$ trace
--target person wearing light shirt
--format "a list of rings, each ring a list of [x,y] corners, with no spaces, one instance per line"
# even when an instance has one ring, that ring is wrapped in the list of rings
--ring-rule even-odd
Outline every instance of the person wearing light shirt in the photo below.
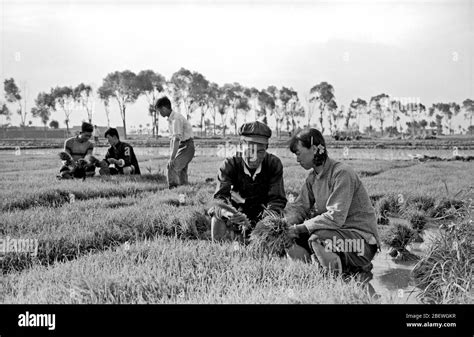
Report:
[[[359,279],[367,285],[373,275],[371,271],[373,267],[371,261],[380,247],[380,241],[378,233],[375,212],[363,183],[353,169],[345,164],[328,157],[325,141],[321,133],[313,128],[301,131],[293,137],[290,143],[290,149],[296,156],[297,162],[305,169],[311,171],[303,184],[300,194],[293,204],[288,204],[285,210],[285,218],[290,226],[288,232],[290,236],[295,239],[295,245],[287,251],[287,255],[292,259],[313,260],[322,267],[343,275],[357,275]]]
[[[171,103],[169,99],[166,96],[159,99],[158,100],[155,105],[155,109],[159,111],[160,115],[168,118],[170,139],[170,158],[167,165],[168,181],[169,190],[180,185],[184,185],[188,184],[188,167],[195,154],[195,150],[192,127],[189,121],[182,115],[178,112],[172,110]]]

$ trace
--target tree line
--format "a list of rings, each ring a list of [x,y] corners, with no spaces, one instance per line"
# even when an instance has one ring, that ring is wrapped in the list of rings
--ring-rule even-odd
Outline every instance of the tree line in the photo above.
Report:
[[[66,127],[68,134],[71,115],[74,111],[81,110],[86,112],[87,120],[92,123],[94,108],[94,101],[97,96],[103,102],[108,126],[110,125],[111,103],[116,102],[122,120],[125,137],[127,130],[126,120],[127,108],[143,95],[146,99],[154,137],[158,136],[159,124],[158,112],[154,108],[154,104],[159,97],[166,95],[172,100],[174,106],[189,119],[193,116],[198,116],[202,136],[206,136],[207,127],[212,126],[212,135],[216,135],[216,129],[220,128],[225,137],[228,125],[232,125],[236,134],[238,126],[237,119],[242,117],[245,122],[253,110],[252,120],[259,119],[266,124],[272,118],[276,126],[277,137],[281,135],[283,127],[292,132],[299,126],[301,119],[305,119],[305,126],[316,126],[324,133],[327,124],[331,134],[341,130],[358,130],[360,116],[368,116],[369,125],[365,132],[380,131],[381,136],[387,133],[392,136],[402,131],[400,116],[405,115],[410,120],[405,124],[413,135],[420,129],[424,129],[428,126],[436,128],[438,134],[442,134],[444,129],[453,134],[452,120],[463,108],[465,118],[469,119],[469,129],[472,133],[472,119],[474,111],[474,102],[471,98],[464,100],[461,105],[454,102],[446,103],[436,103],[427,109],[418,99],[400,99],[384,93],[373,96],[367,101],[362,98],[353,99],[347,107],[337,104],[334,87],[330,83],[322,82],[313,86],[302,101],[295,90],[285,86],[278,88],[272,85],[265,89],[249,88],[237,83],[227,83],[221,86],[209,80],[201,73],[182,68],[173,74],[168,80],[161,74],[152,70],[144,70],[136,74],[129,70],[111,72],[104,78],[100,87],[96,91],[89,85],[82,83],[76,86],[59,86],[51,88],[49,92],[39,92],[34,102],[35,104],[29,112],[33,118],[39,118],[45,128],[50,120],[52,112],[60,111],[64,113]],[[26,102],[18,85],[12,77],[4,81],[4,97],[7,102],[0,102],[0,114],[9,118],[11,114],[11,106],[20,117],[20,126],[25,128],[28,114]],[[50,127],[57,128],[60,124],[56,121],[50,121]],[[311,123],[316,114],[316,123]]]

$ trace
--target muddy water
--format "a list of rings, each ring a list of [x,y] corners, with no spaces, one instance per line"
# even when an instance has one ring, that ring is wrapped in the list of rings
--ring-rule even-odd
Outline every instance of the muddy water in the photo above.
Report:
[[[416,288],[411,272],[418,261],[399,262],[393,259],[388,253],[389,249],[385,247],[377,254],[372,262],[374,266],[373,271],[374,276],[371,283],[377,293],[388,299],[386,303],[411,304],[417,304],[421,303],[416,297],[420,293],[420,289]],[[414,243],[406,247],[409,251],[421,257],[426,255],[427,250],[430,243],[439,232],[437,224],[427,224],[426,228],[421,235],[424,241],[423,243]]]

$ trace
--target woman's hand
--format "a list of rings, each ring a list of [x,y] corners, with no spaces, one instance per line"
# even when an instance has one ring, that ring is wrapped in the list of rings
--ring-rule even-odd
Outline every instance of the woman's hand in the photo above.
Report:
[[[293,239],[296,238],[300,237],[300,235],[307,234],[309,234],[309,232],[307,228],[304,224],[299,224],[301,225],[293,225],[288,228],[287,231],[288,236]]]

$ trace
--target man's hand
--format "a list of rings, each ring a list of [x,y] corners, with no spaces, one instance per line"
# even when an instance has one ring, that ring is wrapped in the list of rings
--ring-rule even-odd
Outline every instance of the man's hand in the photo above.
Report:
[[[241,212],[237,212],[232,216],[228,219],[233,223],[238,224],[242,224],[249,221],[246,215],[245,214]]]
[[[245,230],[250,227],[250,222],[246,215],[245,214],[241,212],[238,212],[229,218],[229,222],[233,225],[234,228],[241,230]]]
[[[221,220],[228,219],[230,219],[237,211],[235,208],[222,202],[216,202],[208,211],[209,216],[214,216]]]
[[[118,160],[117,160],[113,158],[109,158],[108,161],[110,164],[114,164],[114,165],[118,164]]]
[[[96,167],[103,168],[107,168],[109,167],[109,163],[105,160],[102,160],[96,164]]]
[[[309,232],[307,228],[304,224],[299,224],[301,225],[293,225],[288,228],[287,231],[288,236],[292,239],[300,237],[300,235],[305,234],[309,234]]]

